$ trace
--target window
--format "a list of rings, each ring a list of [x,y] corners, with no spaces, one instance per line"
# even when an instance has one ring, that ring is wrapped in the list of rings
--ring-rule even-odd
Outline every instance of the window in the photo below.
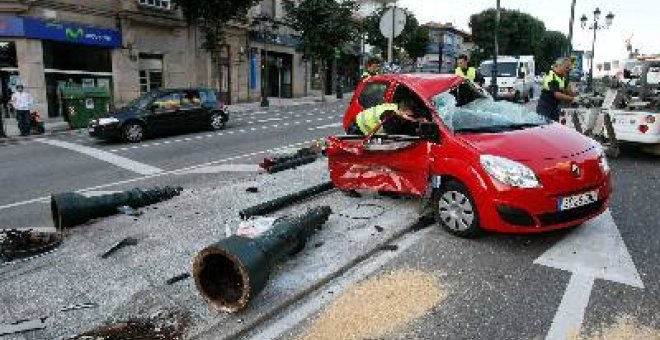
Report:
[[[171,7],[171,1],[169,0],[139,0],[139,4],[164,9],[170,9]]]
[[[162,56],[158,55],[140,54],[139,69],[140,93],[143,94],[155,89],[159,89],[163,87],[163,67]]]
[[[369,108],[384,103],[385,99],[385,93],[388,87],[389,83],[385,82],[373,82],[365,85],[358,99],[358,101],[363,108]]]
[[[171,109],[175,109],[181,106],[181,98],[182,98],[181,94],[176,92],[167,93],[160,96],[153,104],[159,109],[166,110]]]

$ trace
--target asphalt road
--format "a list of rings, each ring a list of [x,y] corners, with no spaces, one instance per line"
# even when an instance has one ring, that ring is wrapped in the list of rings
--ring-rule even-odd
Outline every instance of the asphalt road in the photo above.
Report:
[[[51,226],[49,206],[45,202],[51,193],[85,190],[106,191],[127,189],[135,186],[160,185],[185,185],[197,181],[208,181],[210,176],[216,181],[237,180],[255,175],[255,171],[241,165],[246,164],[257,165],[269,150],[304,143],[342,132],[340,124],[346,104],[342,102],[284,107],[273,107],[262,110],[232,114],[226,130],[214,132],[207,131],[152,139],[138,144],[113,143],[98,141],[83,134],[65,135],[43,139],[37,139],[15,145],[0,146],[0,193],[0,227],[5,228],[47,228]],[[208,163],[236,166],[218,170],[215,174],[183,176],[179,174],[180,170]]]

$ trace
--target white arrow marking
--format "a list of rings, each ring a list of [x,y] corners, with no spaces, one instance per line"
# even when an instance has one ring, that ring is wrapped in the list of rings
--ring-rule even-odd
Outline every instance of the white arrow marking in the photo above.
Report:
[[[579,332],[595,278],[602,279],[628,285],[639,288],[644,288],[643,284],[609,210],[601,215],[587,222],[536,259],[533,263],[572,272],[570,280],[546,338],[548,340],[563,340],[568,339],[570,335]]]

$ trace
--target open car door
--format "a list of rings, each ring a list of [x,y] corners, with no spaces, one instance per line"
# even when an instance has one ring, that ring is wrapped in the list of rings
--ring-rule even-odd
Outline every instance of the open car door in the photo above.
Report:
[[[336,187],[344,190],[365,189],[376,191],[385,191],[423,196],[427,189],[429,174],[429,167],[430,143],[420,137],[404,135],[375,135],[367,139],[363,136],[347,135],[328,137],[326,151],[328,158],[331,179]]]

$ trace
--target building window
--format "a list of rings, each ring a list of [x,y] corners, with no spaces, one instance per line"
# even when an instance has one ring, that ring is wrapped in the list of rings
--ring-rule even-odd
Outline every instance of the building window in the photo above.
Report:
[[[139,4],[164,9],[168,9],[168,11],[171,7],[171,1],[169,0],[139,0]]]
[[[163,65],[162,56],[158,55],[140,54],[139,69],[139,73],[140,93],[143,94],[153,90],[159,89],[163,87]]]

